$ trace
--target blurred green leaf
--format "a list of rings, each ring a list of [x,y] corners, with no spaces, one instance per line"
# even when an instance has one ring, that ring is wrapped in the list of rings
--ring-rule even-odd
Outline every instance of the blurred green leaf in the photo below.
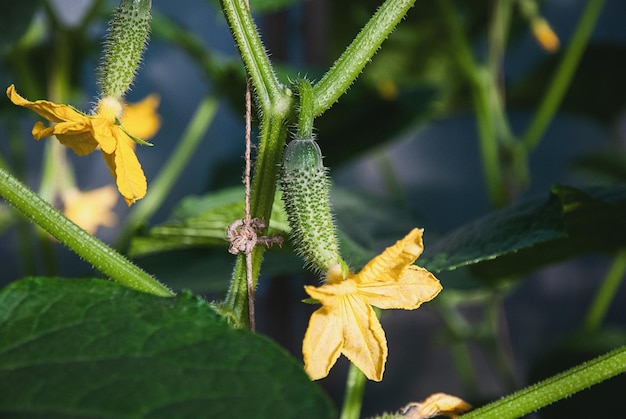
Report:
[[[12,44],[16,43],[26,32],[35,14],[41,3],[41,0],[22,0],[20,1],[3,1],[1,5],[3,10],[0,14],[0,26],[2,29],[0,32],[0,51]]]
[[[626,106],[626,96],[614,93],[626,91],[626,79],[622,76],[626,71],[626,45],[616,44],[591,44],[586,49],[561,107],[561,112],[587,115],[606,123],[611,123]],[[561,59],[560,55],[554,55],[541,64],[535,69],[529,72],[525,79],[510,89],[507,95],[510,99],[512,107],[525,108],[534,108],[551,83],[553,74]]]
[[[227,228],[233,221],[244,218],[244,191],[242,187],[235,187],[222,190],[199,197],[189,197],[183,200],[175,210],[170,220],[162,225],[150,229],[146,236],[137,236],[132,239],[129,254],[134,257],[162,251],[205,246],[227,246],[226,233]],[[289,227],[286,214],[278,193],[274,202],[269,235],[286,235],[289,231]]]
[[[573,169],[587,176],[604,181],[626,183],[626,151],[619,149],[586,154],[575,160],[573,164]]]
[[[309,380],[300,363],[267,338],[241,330],[232,329],[200,298],[185,292],[176,298],[161,298],[134,291],[108,281],[93,279],[70,280],[43,278],[29,278],[14,283],[0,291],[0,417],[127,417],[176,418],[219,417],[272,418],[333,417],[331,403],[317,385]]]
[[[496,279],[530,272],[546,265],[578,256],[585,253],[599,251],[612,252],[626,245],[626,186],[579,189],[558,185],[553,187],[548,198],[540,198],[520,203],[488,215],[445,236],[428,248],[420,260],[424,267],[436,272],[455,269],[462,266],[471,266],[474,273],[485,279]]]

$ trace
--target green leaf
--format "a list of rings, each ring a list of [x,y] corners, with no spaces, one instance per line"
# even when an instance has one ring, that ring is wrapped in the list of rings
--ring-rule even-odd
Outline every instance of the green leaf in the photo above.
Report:
[[[232,329],[200,298],[186,293],[174,298],[163,298],[137,292],[108,281],[93,279],[70,280],[43,278],[29,278],[14,283],[0,291],[0,417],[149,417],[153,418],[218,417],[270,418],[279,417],[332,417],[333,411],[329,401],[317,385],[308,379],[300,363],[267,338],[245,331]]]
[[[626,182],[626,152],[619,147],[614,147],[605,151],[601,151],[593,153],[588,153],[575,160],[572,167],[578,172],[591,178],[600,180],[606,182]]]
[[[207,246],[227,246],[226,233],[227,228],[233,221],[244,218],[244,191],[242,187],[235,187],[208,194],[201,197],[189,197],[184,199],[167,222],[151,229],[146,236],[139,236],[132,239],[129,253],[134,257],[162,251]],[[278,194],[274,202],[270,227],[268,235],[285,235],[289,230],[287,217]]]
[[[455,269],[462,266],[470,266],[477,275],[487,280],[530,272],[548,264],[568,259],[590,252],[599,251],[612,252],[626,245],[626,186],[588,188],[584,190],[566,186],[553,186],[549,198],[540,198],[520,203],[488,215],[447,235],[426,249],[420,260],[424,267],[435,272]]]
[[[0,15],[0,27],[3,29],[0,32],[0,50],[18,41],[26,32],[36,11],[40,7],[41,0],[22,0],[17,2],[6,2],[3,6]]]

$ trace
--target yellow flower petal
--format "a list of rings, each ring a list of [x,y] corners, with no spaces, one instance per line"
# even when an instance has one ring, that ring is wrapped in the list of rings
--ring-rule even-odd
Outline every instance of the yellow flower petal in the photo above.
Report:
[[[443,289],[440,283],[434,276],[434,275],[425,269],[414,265],[409,265],[403,273],[402,277],[396,282],[372,282],[358,285],[359,295],[368,303],[382,309],[399,309],[412,310],[417,308],[424,302],[432,300]]]
[[[121,122],[125,129],[132,135],[143,140],[148,140],[156,134],[160,127],[161,123],[161,119],[157,112],[160,101],[159,95],[151,94],[138,103],[127,103],[124,107],[124,111]]]
[[[78,225],[91,234],[94,234],[100,226],[113,227],[117,221],[117,216],[112,210],[118,199],[118,194],[112,184],[89,191],[83,192],[74,188],[64,192],[62,196],[62,200],[64,205],[64,214]]]
[[[303,353],[305,369],[313,380],[325,377],[336,361],[340,351],[371,380],[380,381],[383,375],[387,354],[387,344],[383,329],[372,307],[414,309],[435,297],[442,289],[438,280],[428,271],[412,264],[423,251],[422,231],[414,228],[407,236],[370,261],[358,274],[345,274],[339,265],[328,270],[325,284],[319,287],[305,286],[305,292],[322,304],[321,308],[313,313],[303,343]]]
[[[335,310],[331,310],[323,306],[312,314],[309,323],[303,342],[303,350],[305,369],[312,380],[317,380],[326,377],[340,355],[343,344],[343,332],[342,321]]]
[[[381,325],[372,307],[361,299],[358,295],[350,295],[342,298],[341,315],[343,326],[343,336],[344,344],[341,352],[371,380],[376,381],[381,381],[387,356],[387,342]]]
[[[50,127],[45,127],[41,122],[37,122],[33,127],[32,132],[33,137],[37,140],[47,137],[55,135],[60,143],[72,149],[77,155],[82,156],[89,154],[95,150],[98,144],[90,132],[91,127],[82,123],[68,122],[58,123]]]
[[[125,134],[120,125],[124,105],[118,98],[106,97],[99,100],[96,114],[92,116],[86,115],[69,106],[42,100],[32,102],[25,99],[16,92],[13,84],[7,88],[7,95],[14,104],[25,107],[34,111],[54,124],[47,128],[40,122],[35,123],[31,132],[36,140],[53,135],[64,145],[70,148],[78,155],[86,155],[92,152],[99,146],[105,161],[120,191],[129,206],[146,195],[147,189],[146,178],[134,152],[134,142]],[[155,111],[158,104],[158,97],[152,95],[136,106],[128,105],[127,121],[135,126],[128,132],[150,136],[154,135],[160,123]],[[144,131],[139,130],[143,126]]]
[[[96,138],[99,145],[104,153],[113,154],[116,150],[121,137],[125,136],[118,126],[112,124],[107,119],[96,116],[91,121],[91,128],[93,137]]]
[[[132,147],[127,143],[123,141],[119,141],[114,154],[108,154],[103,151],[102,154],[105,161],[110,170],[112,176],[115,180],[119,191],[122,195],[129,206],[138,200],[144,197],[147,191],[147,182],[144,173]],[[125,134],[120,131],[118,137]]]
[[[406,236],[384,251],[365,265],[361,271],[356,276],[356,281],[361,284],[375,281],[380,282],[384,282],[397,281],[403,274],[404,270],[416,260],[421,254],[423,250],[422,235],[422,230],[415,228]]]
[[[451,419],[455,419],[459,416],[471,410],[472,406],[460,398],[444,393],[435,393],[418,403],[413,402],[401,409],[400,413],[408,418],[417,419],[427,419],[439,416],[446,416]]]
[[[25,99],[16,92],[14,85],[10,85],[7,90],[6,93],[10,100],[16,105],[24,107],[34,111],[42,117],[51,122],[59,123],[68,121],[73,122],[81,122],[90,117],[80,112],[68,105],[55,103],[43,100],[39,100],[32,102]]]

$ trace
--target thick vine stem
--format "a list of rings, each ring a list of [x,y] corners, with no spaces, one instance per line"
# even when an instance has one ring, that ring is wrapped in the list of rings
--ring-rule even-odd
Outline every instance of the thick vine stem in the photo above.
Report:
[[[285,114],[289,112],[290,96],[290,91],[280,84],[275,75],[245,0],[222,0],[222,8],[245,66],[255,89],[255,95],[263,113],[276,112]]]
[[[349,87],[376,52],[382,43],[414,4],[415,0],[386,0],[363,28],[353,41],[324,76],[313,88],[314,98],[314,115],[319,116],[332,106]]]
[[[38,195],[4,170],[0,168],[0,194],[11,204],[23,214],[41,227],[104,274],[114,280],[133,289],[165,297],[175,294],[140,268],[96,238],[85,231],[68,219]]]
[[[258,153],[251,192],[251,217],[262,219],[269,225],[276,188],[276,183],[287,132],[287,126],[283,118],[267,116],[262,122]],[[232,281],[225,301],[215,307],[222,313],[233,327],[242,328],[248,328],[248,294],[245,258],[241,253],[237,259]],[[256,246],[252,252],[252,269],[253,285],[256,286],[263,256],[265,250],[265,246]]]

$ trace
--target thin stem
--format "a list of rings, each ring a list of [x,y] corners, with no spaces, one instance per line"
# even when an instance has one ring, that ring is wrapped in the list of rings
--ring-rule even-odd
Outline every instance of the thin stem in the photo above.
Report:
[[[583,326],[586,331],[594,331],[600,326],[614,298],[619,287],[626,278],[626,249],[618,252],[603,282],[594,299],[588,312]]]
[[[110,278],[134,289],[160,296],[174,296],[172,292],[134,264],[96,238],[92,236],[68,219],[38,195],[4,170],[0,168],[0,194],[18,210],[92,265]]]
[[[382,43],[414,4],[415,0],[386,0],[329,70],[317,84],[313,87],[313,91],[315,103],[313,112],[315,116],[319,116],[332,106],[354,81],[374,55]]]
[[[461,28],[461,24],[457,18],[450,0],[443,0],[438,2],[454,49],[454,58],[465,76],[472,90],[472,96],[477,122],[484,178],[491,203],[496,207],[503,206],[506,202],[506,198],[500,165],[499,140],[507,138],[509,134],[508,125],[497,85],[498,75],[500,64],[500,48],[498,44],[502,42],[504,19],[508,14],[503,11],[496,11],[493,18],[499,21],[491,24],[492,29],[497,32],[490,37],[490,57],[488,66],[480,66],[475,60],[466,37]]]
[[[308,80],[303,79],[298,81],[297,85],[299,98],[298,129],[298,137],[302,139],[309,139],[313,138],[314,109],[313,90],[311,85]]]
[[[251,226],[251,222],[250,197],[251,193],[250,189],[251,167],[251,121],[252,117],[251,86],[250,78],[248,76],[246,80],[245,105],[245,162],[244,180],[245,194],[245,212],[244,225]],[[254,332],[256,330],[255,315],[254,292],[255,290],[253,276],[253,264],[251,251],[245,253],[247,287],[248,299],[249,325],[250,330]],[[249,4],[246,0],[248,8],[249,10]]]
[[[276,77],[245,0],[222,0],[222,8],[243,61],[254,86],[257,99],[263,112],[268,112],[274,107],[281,102],[285,95],[283,88]]]
[[[262,122],[259,146],[251,192],[251,217],[264,220],[269,228],[271,214],[276,188],[276,182],[287,132],[287,126],[283,118],[277,117],[269,117]],[[218,307],[228,319],[232,326],[242,328],[248,328],[249,317],[246,267],[244,255],[240,254],[237,259],[232,281],[225,301]],[[264,252],[266,246],[256,246],[251,253],[252,263],[252,273],[253,287],[256,287],[258,277]]]
[[[626,345],[615,350],[569,370],[517,392],[460,417],[466,419],[478,418],[483,419],[512,419],[521,417],[557,401],[570,396],[593,385],[606,380],[616,375],[626,371]]]
[[[550,84],[549,88],[530,125],[522,139],[522,143],[527,152],[537,146],[558,109],[571,82],[578,65],[592,32],[604,4],[604,0],[589,0],[578,24],[573,37],[557,70]]]
[[[159,173],[155,180],[151,183],[149,193],[133,207],[121,228],[121,232],[115,247],[123,251],[128,247],[129,238],[140,225],[157,211],[178,179],[206,133],[216,114],[218,103],[214,96],[208,95],[198,105],[179,142],[174,152]]]
[[[358,419],[361,411],[366,378],[365,374],[354,365],[351,362],[350,365],[346,382],[346,391],[342,409],[340,419]]]
[[[490,94],[490,75],[483,69],[477,83],[472,86],[472,95],[477,121],[483,172],[489,198],[493,207],[501,207],[505,205],[507,200],[505,196],[499,157],[499,150],[497,138],[494,125]]]

